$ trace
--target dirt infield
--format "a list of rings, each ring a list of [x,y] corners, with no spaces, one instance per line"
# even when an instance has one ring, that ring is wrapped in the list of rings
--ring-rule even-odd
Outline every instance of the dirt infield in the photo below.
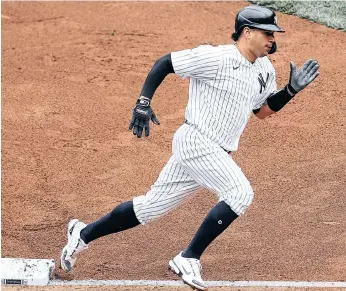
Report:
[[[117,287],[115,290],[115,287],[102,287],[98,286],[92,287],[79,286],[67,287],[68,286],[61,287],[57,286],[41,287],[32,287],[28,286],[24,287],[7,286],[3,287],[3,291],[23,291],[21,290],[30,291],[71,291],[69,290],[78,291],[108,291],[112,290],[123,291],[163,291],[167,290],[182,291],[189,291],[193,290],[189,287],[170,287],[169,289],[166,287],[124,287]],[[246,291],[291,291],[293,288],[246,288]],[[209,288],[208,291],[241,291],[245,289],[243,288],[218,287],[217,287],[213,288]],[[329,289],[321,288],[314,288],[313,291],[327,291],[325,290],[334,291],[341,291],[345,289],[335,288]],[[304,291],[309,290],[306,288],[295,288],[294,291]]]
[[[221,44],[230,43],[235,13],[248,3],[232,2],[2,2],[2,257],[51,258],[58,260],[60,250],[66,242],[66,225],[69,219],[76,217],[88,223],[111,210],[115,205],[147,191],[169,158],[173,133],[183,123],[189,83],[171,74],[157,91],[152,104],[161,122],[161,126],[153,126],[150,138],[138,140],[128,129],[128,121],[146,75],[157,58],[171,51],[194,47],[202,43]],[[319,78],[279,113],[263,121],[252,118],[241,140],[239,151],[233,156],[252,183],[256,198],[247,213],[239,219],[207,250],[202,259],[205,280],[282,280],[331,281],[346,280],[346,200],[345,189],[346,157],[346,105],[343,61],[346,57],[346,34],[299,18],[278,13],[279,25],[286,29],[287,33],[277,35],[279,50],[271,58],[277,71],[278,85],[283,86],[288,80],[290,59],[301,65],[307,58],[316,58],[321,66]],[[217,198],[205,191],[164,218],[117,235],[105,237],[92,243],[88,252],[81,256],[73,273],[68,276],[58,269],[57,277],[61,279],[125,279],[172,280],[176,278],[167,271],[167,261],[187,245],[192,235]]]
[[[61,287],[57,286],[41,287],[33,287],[29,286],[21,287],[7,286],[3,287],[3,291],[23,291],[21,290],[30,291],[71,291],[69,290],[78,291],[108,291],[112,290],[123,291],[163,291],[167,290],[182,291],[189,291],[193,290],[189,287],[170,287],[169,289],[166,287],[124,287],[104,287],[96,286],[92,287],[78,286],[69,287],[65,286]],[[246,288],[246,291],[291,291],[293,288]],[[241,291],[245,289],[243,288],[217,287],[216,287],[214,288],[208,288],[208,291]],[[327,291],[325,290],[334,291],[341,291],[345,289],[335,288],[329,289],[321,288],[314,288],[313,291]],[[306,288],[295,288],[294,291],[304,291],[309,290]]]

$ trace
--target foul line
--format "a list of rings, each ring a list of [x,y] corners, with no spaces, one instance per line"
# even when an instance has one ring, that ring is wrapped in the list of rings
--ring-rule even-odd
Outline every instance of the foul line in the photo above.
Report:
[[[300,288],[308,287],[327,288],[325,287],[335,288],[346,287],[346,282],[327,282],[319,281],[321,282],[299,281],[205,281],[208,287],[302,287]],[[78,285],[87,286],[184,286],[183,282],[179,281],[166,281],[144,280],[73,280],[69,281],[63,280],[51,280],[48,285],[67,285],[74,286]]]

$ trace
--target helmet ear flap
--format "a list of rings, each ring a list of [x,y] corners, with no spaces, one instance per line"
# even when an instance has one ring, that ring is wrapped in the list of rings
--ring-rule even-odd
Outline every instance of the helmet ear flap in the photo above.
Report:
[[[269,52],[267,53],[270,54],[274,54],[276,52],[277,48],[276,42],[274,42]]]

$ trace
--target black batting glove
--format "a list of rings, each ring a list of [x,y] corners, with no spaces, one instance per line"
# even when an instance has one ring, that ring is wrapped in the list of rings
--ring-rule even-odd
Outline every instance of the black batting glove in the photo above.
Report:
[[[146,97],[142,96],[137,100],[137,102],[133,110],[132,117],[132,119],[129,126],[129,130],[133,130],[133,134],[140,138],[142,137],[143,129],[145,130],[145,136],[149,136],[150,132],[150,128],[149,124],[151,119],[154,124],[159,125],[160,123],[155,114],[150,106],[150,99]]]

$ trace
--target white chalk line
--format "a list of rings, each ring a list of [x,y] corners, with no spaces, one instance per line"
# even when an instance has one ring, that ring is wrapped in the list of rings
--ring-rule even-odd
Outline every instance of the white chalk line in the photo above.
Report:
[[[298,287],[302,288],[306,287],[327,288],[346,288],[346,282],[327,282],[319,281],[321,282],[307,281],[205,281],[208,287]],[[167,281],[145,280],[73,280],[69,281],[65,280],[53,280],[48,283],[48,285],[57,285],[74,286],[78,285],[87,286],[173,286],[184,286],[183,281]]]

